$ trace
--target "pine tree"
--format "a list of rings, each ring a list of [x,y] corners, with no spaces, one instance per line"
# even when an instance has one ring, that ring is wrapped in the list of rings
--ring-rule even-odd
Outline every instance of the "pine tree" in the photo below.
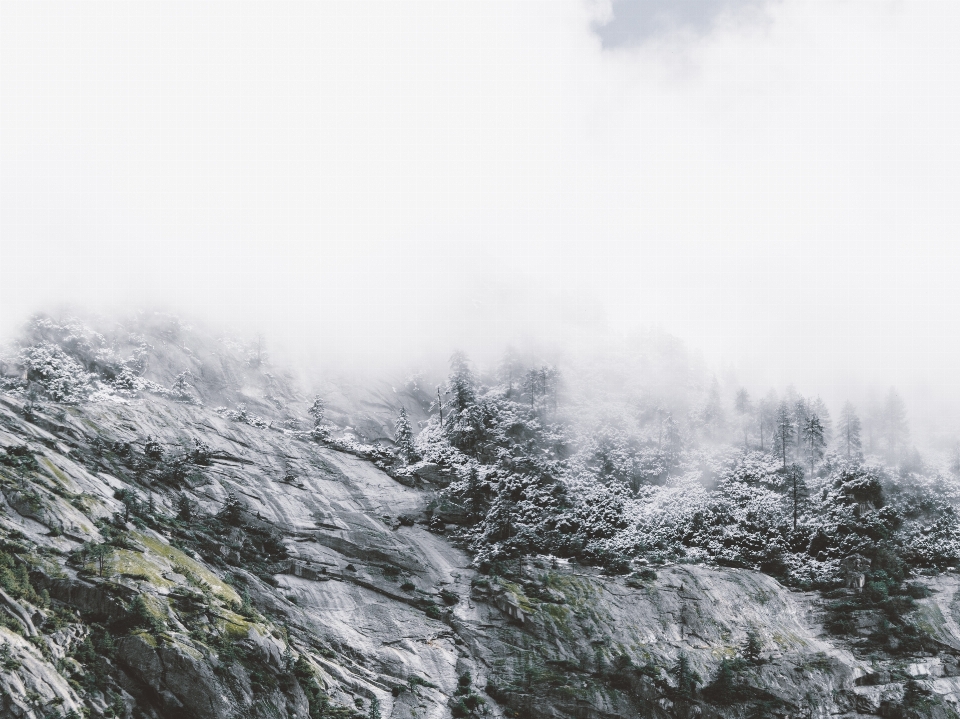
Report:
[[[745,659],[754,664],[759,664],[761,659],[761,655],[763,647],[760,636],[754,628],[747,631],[747,636],[741,648],[741,653]]]
[[[523,373],[523,367],[519,357],[514,348],[508,347],[505,352],[498,368],[498,382],[506,387],[506,397],[511,397],[514,389],[514,385],[521,380]]]
[[[476,395],[475,380],[466,355],[461,352],[456,352],[450,359],[451,372],[448,382],[448,390],[452,398],[450,404],[453,412],[461,413],[465,411],[476,403]]]
[[[785,400],[781,402],[777,410],[775,422],[774,447],[776,453],[781,455],[784,470],[787,466],[787,450],[790,443],[794,436],[794,425],[791,416],[790,409]]]
[[[792,464],[786,471],[789,490],[791,494],[793,509],[793,530],[797,531],[799,514],[800,507],[807,493],[803,469],[799,464]]]
[[[177,519],[182,522],[187,523],[191,522],[193,515],[193,511],[192,504],[186,495],[180,495],[177,501]]]
[[[470,368],[469,361],[463,353],[457,352],[451,358],[451,373],[448,379],[448,394],[451,398],[448,404],[449,415],[443,429],[451,443],[460,450],[470,454],[475,455],[481,445],[484,433],[482,409],[478,403],[476,380]]]
[[[313,428],[312,433],[314,438],[319,440],[326,439],[328,435],[328,431],[323,425],[325,418],[325,403],[319,395],[315,395],[313,402],[308,410],[308,412],[313,419]]]
[[[765,437],[769,437],[772,439],[775,433],[777,410],[777,401],[776,396],[772,390],[765,398],[760,401],[758,409],[758,425],[760,444],[760,450],[765,452]]]
[[[795,440],[796,438],[796,452],[795,456],[799,459],[802,455],[804,438],[803,429],[809,419],[810,411],[806,400],[802,397],[798,397],[793,406],[793,424],[796,431]]]
[[[378,697],[372,697],[371,702],[368,714],[368,719],[382,719],[380,704]]]
[[[671,415],[667,414],[662,426],[661,448],[665,457],[669,462],[674,463],[678,461],[683,450],[683,438],[678,425]]]
[[[883,432],[888,452],[892,458],[897,458],[909,439],[909,426],[907,420],[905,404],[896,391],[891,387],[884,404],[883,411]]]
[[[397,450],[401,457],[407,462],[412,461],[415,453],[413,442],[413,435],[410,423],[405,408],[401,407],[398,417],[395,423],[395,433]]]
[[[810,409],[811,413],[817,415],[823,427],[824,438],[825,442],[829,445],[833,437],[833,425],[830,413],[825,403],[819,395],[810,405]]]
[[[315,428],[319,428],[324,420],[325,418],[325,403],[319,395],[315,395],[313,402],[308,412],[313,419],[314,425]]]
[[[531,411],[535,409],[537,399],[543,396],[545,389],[543,385],[543,377],[539,371],[535,369],[531,369],[526,374],[523,380],[522,385],[523,392],[529,396]]]
[[[671,669],[671,673],[676,681],[678,695],[685,698],[692,698],[696,691],[697,686],[700,682],[700,678],[690,665],[687,655],[682,650],[678,657],[677,661]]]
[[[220,512],[219,517],[224,523],[234,526],[240,526],[242,522],[242,513],[245,507],[233,492],[228,494],[224,507]]]
[[[747,389],[741,388],[736,395],[735,406],[737,412],[740,418],[744,439],[744,450],[749,449],[748,440],[748,429],[751,423],[750,416],[754,410]]]
[[[810,464],[810,475],[813,476],[814,472],[815,463],[823,458],[826,443],[824,435],[824,427],[818,415],[814,414],[810,414],[801,429],[805,447]]]
[[[862,449],[861,438],[861,422],[852,403],[847,402],[844,406],[841,412],[839,427],[840,440],[848,458],[859,455]]]

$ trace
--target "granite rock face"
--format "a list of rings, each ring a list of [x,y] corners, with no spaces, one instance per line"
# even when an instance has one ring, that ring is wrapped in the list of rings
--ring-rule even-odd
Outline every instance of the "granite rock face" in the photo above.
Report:
[[[465,551],[427,525],[446,476],[439,467],[422,465],[410,473],[422,482],[399,481],[360,453],[313,439],[290,419],[302,397],[282,381],[243,369],[249,365],[177,350],[163,356],[171,366],[191,363],[208,384],[216,378],[247,402],[243,412],[216,410],[197,402],[149,392],[74,406],[32,405],[20,396],[0,393],[0,447],[26,447],[37,462],[29,467],[1,465],[3,542],[17,557],[30,557],[38,605],[0,593],[0,609],[8,619],[0,628],[0,717],[80,716],[83,707],[105,716],[232,719],[242,717],[370,716],[378,704],[380,716],[395,719],[443,719],[454,716],[591,718],[741,716],[760,707],[769,716],[851,716],[884,712],[885,700],[902,696],[907,676],[924,681],[948,706],[959,697],[960,675],[954,656],[919,658],[903,668],[858,658],[821,627],[822,601],[817,594],[790,591],[760,572],[692,565],[663,566],[642,580],[602,576],[592,569],[545,557],[526,559],[511,580],[478,575]],[[741,674],[756,691],[730,704],[677,694],[671,672],[682,653],[705,684],[723,659],[735,657],[750,633],[759,639],[763,651]],[[960,650],[956,576],[944,575],[930,581],[933,596],[919,601],[928,631],[944,646]],[[81,549],[110,544],[103,572]],[[148,437],[168,463],[145,463]],[[181,517],[151,526],[142,516]],[[213,391],[198,380],[196,393],[206,399]],[[237,513],[230,523],[222,517],[231,505]]]

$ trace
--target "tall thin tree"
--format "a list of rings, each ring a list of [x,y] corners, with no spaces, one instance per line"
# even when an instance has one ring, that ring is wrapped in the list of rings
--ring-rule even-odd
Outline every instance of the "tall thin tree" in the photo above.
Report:
[[[783,468],[787,468],[787,449],[791,442],[795,434],[790,409],[785,399],[778,406],[775,423],[775,451],[781,455]]]
[[[813,476],[816,462],[823,458],[826,443],[824,435],[824,428],[822,422],[817,414],[810,414],[802,427],[802,432],[805,448],[810,464],[810,476]]]
[[[861,421],[852,403],[846,402],[842,410],[840,416],[839,427],[840,441],[848,459],[859,454],[862,448],[861,437]]]

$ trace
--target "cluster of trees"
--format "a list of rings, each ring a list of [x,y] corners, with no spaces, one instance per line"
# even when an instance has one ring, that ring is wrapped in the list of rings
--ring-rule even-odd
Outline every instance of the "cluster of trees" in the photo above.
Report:
[[[883,454],[886,459],[896,461],[908,450],[910,434],[905,404],[897,392],[891,388],[883,401],[872,408],[868,422],[864,423],[850,402],[844,404],[835,427],[824,401],[818,397],[812,400],[793,394],[778,400],[772,392],[755,404],[744,388],[736,394],[735,409],[745,449],[772,451],[780,455],[784,466],[791,460],[811,467],[822,459],[828,447],[833,445],[838,452],[850,459],[861,457],[865,451]],[[867,436],[863,437],[866,426]]]
[[[508,355],[489,384],[481,383],[464,355],[455,354],[446,386],[440,388],[431,419],[415,439],[405,410],[396,418],[396,452],[403,462],[428,461],[447,467],[458,478],[445,490],[449,517],[461,524],[459,536],[472,547],[480,565],[526,554],[555,554],[594,563],[611,572],[628,571],[632,558],[704,560],[759,568],[796,585],[827,585],[842,580],[844,558],[857,553],[871,560],[893,556],[905,566],[939,568],[960,563],[960,531],[955,527],[953,485],[864,462],[863,424],[852,404],[844,406],[835,424],[824,402],[796,396],[752,402],[746,391],[739,391],[733,404],[743,443],[705,443],[699,428],[723,415],[715,384],[706,400],[683,419],[656,405],[639,412],[646,432],[633,432],[610,423],[585,428],[577,425],[576,406],[561,413],[563,379],[553,367],[527,368]],[[902,400],[891,391],[874,426],[884,428],[884,449],[901,452],[908,437]]]

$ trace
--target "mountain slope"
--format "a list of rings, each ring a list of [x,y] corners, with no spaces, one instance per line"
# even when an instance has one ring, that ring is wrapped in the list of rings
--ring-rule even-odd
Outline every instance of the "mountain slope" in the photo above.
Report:
[[[467,554],[447,539],[429,470],[418,476],[383,467],[383,450],[303,431],[308,403],[292,383],[244,347],[211,339],[165,321],[122,346],[81,327],[28,338],[27,347],[57,348],[91,375],[73,379],[27,365],[7,364],[8,391],[0,396],[2,583],[0,629],[0,716],[270,717],[375,716],[400,718],[484,715],[522,717],[823,716],[901,706],[910,675],[929,679],[936,692],[950,700],[959,687],[951,648],[960,648],[952,574],[932,580],[933,597],[920,600],[925,623],[945,652],[912,662],[864,661],[823,632],[820,596],[789,591],[768,576],[752,571],[677,563],[618,578],[551,557],[527,558],[499,576],[479,575]],[[927,702],[928,716],[947,716],[948,706],[935,697]],[[696,673],[704,690],[691,693],[683,683]],[[58,376],[59,403],[44,390]],[[758,651],[746,660],[743,648],[750,639]],[[88,385],[82,399],[74,391],[81,381]]]

